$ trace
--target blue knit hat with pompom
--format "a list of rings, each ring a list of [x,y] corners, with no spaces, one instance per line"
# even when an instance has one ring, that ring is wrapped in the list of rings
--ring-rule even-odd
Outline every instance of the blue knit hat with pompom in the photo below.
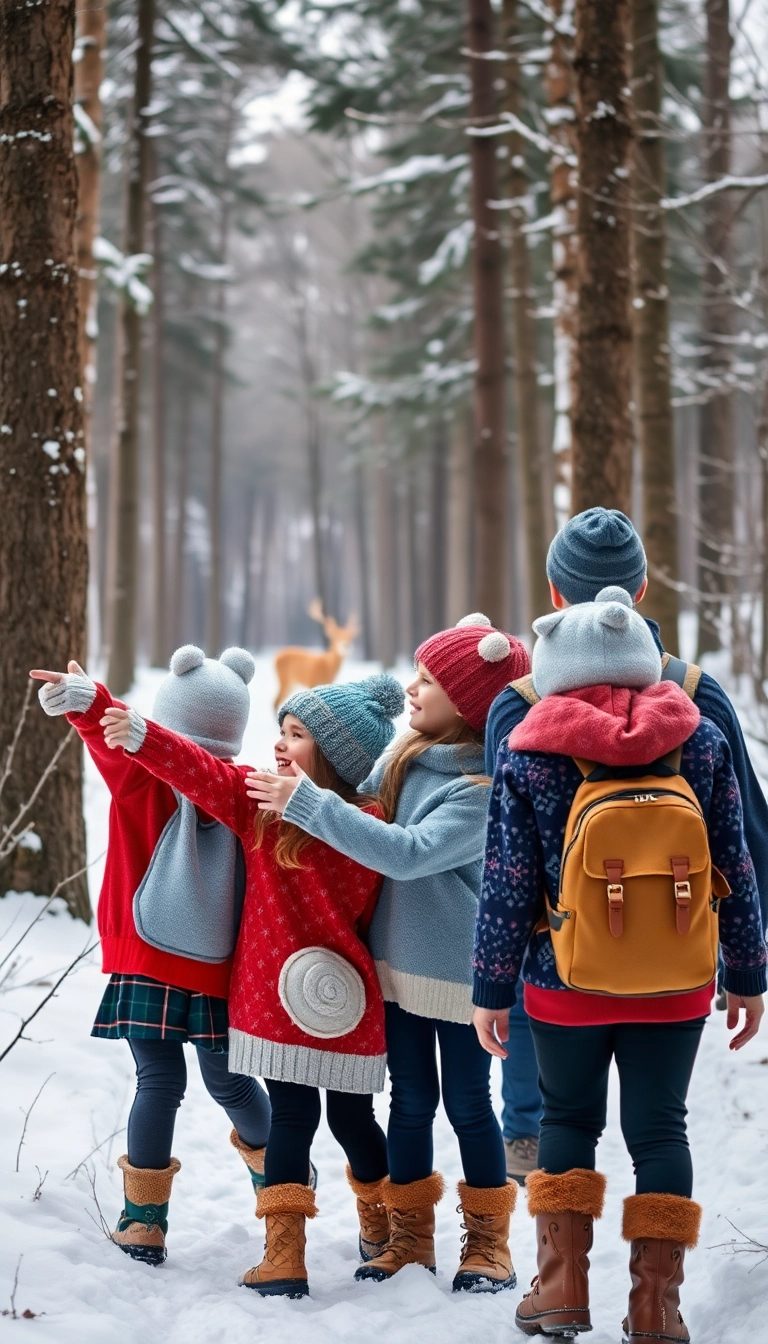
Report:
[[[295,692],[278,710],[278,720],[281,726],[287,714],[295,716],[309,731],[323,754],[343,780],[357,787],[371,772],[376,761],[392,740],[396,732],[393,720],[402,713],[405,701],[403,688],[398,681],[386,674],[377,674],[358,682],[329,684]]]

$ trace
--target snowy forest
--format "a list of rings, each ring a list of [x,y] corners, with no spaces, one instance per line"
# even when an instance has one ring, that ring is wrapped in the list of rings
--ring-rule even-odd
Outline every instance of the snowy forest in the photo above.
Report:
[[[732,697],[760,785],[768,792],[768,0],[78,0],[0,0],[0,1067],[3,1162],[0,1186],[0,1337],[25,1316],[30,1340],[103,1344],[141,1332],[171,1343],[333,1343],[377,1335],[391,1344],[506,1344],[514,1330],[504,1292],[478,1304],[411,1265],[379,1294],[351,1284],[343,1155],[323,1128],[317,1142],[323,1219],[312,1251],[328,1281],[292,1315],[253,1293],[228,1292],[254,1232],[250,1183],[195,1073],[178,1130],[187,1149],[167,1277],[118,1255],[110,1240],[131,1077],[127,1050],[88,1055],[90,1025],[103,988],[93,914],[108,841],[108,795],[73,728],[40,712],[29,669],[65,669],[71,658],[146,716],[175,648],[242,646],[257,659],[244,756],[264,766],[275,736],[276,657],[286,645],[347,655],[346,675],[391,669],[404,682],[418,643],[473,611],[532,646],[531,621],[552,608],[545,566],[549,543],[571,515],[597,505],[626,512],[644,539],[649,582],[641,613],[659,622],[665,649],[713,673]],[[691,1137],[706,1208],[700,1248],[686,1269],[687,1315],[697,1344],[764,1342],[768,1229],[761,1179],[768,1087],[765,1039],[739,1059],[726,1053],[724,1014],[713,1013],[691,1097]],[[609,1290],[627,1270],[612,1187],[595,1290],[596,1344],[609,1344]],[[614,1089],[602,1166],[629,1180]],[[535,1249],[524,1213],[513,1221],[519,1288],[532,1279]],[[435,1144],[448,1179],[460,1175],[453,1133],[441,1112]],[[437,1233],[441,1259],[455,1259],[456,1221]]]

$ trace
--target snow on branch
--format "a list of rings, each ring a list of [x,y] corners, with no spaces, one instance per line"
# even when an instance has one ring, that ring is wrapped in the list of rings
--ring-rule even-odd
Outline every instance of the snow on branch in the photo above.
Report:
[[[570,167],[578,167],[576,156],[565,151],[563,146],[531,128],[513,113],[503,112],[500,119],[496,124],[483,127],[475,126],[467,128],[466,133],[470,136],[484,138],[504,135],[515,132],[544,152],[556,156]]]
[[[96,125],[80,103],[74,102],[73,111],[75,127],[74,144],[75,155],[84,153],[98,145],[101,141],[102,137]]]
[[[98,237],[93,240],[93,258],[102,264],[102,275],[113,288],[127,297],[141,316],[146,315],[150,310],[153,300],[153,293],[142,277],[153,264],[153,256],[148,253],[139,253],[132,255],[124,255],[118,248],[103,237]]]
[[[419,267],[419,280],[422,285],[428,285],[447,270],[460,268],[466,260],[474,233],[474,220],[466,219],[449,231],[442,240],[433,256],[421,263]]]
[[[709,183],[694,191],[683,196],[670,198],[662,198],[659,202],[659,207],[667,211],[683,209],[701,202],[724,191],[733,189],[748,190],[758,190],[768,187],[768,173],[759,176],[747,177],[740,177],[728,175],[713,183]]]
[[[458,154],[448,158],[440,153],[433,155],[414,155],[401,164],[389,168],[378,174],[353,181],[348,184],[347,190],[354,195],[362,194],[386,186],[417,181],[424,177],[451,173],[467,165],[469,161],[467,154]]]

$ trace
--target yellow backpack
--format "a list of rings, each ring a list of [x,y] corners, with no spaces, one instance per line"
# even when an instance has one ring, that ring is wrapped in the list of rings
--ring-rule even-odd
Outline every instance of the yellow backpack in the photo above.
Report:
[[[584,778],[575,795],[566,825],[557,907],[549,906],[536,931],[549,927],[559,976],[572,989],[616,996],[659,996],[689,991],[709,985],[717,973],[719,901],[730,893],[726,880],[712,864],[705,821],[694,791],[679,773],[680,749],[634,776],[630,768],[615,770],[586,761],[575,760]],[[699,669],[668,658],[677,665],[665,679],[677,680],[692,698],[699,680]],[[511,685],[528,699],[518,682]]]

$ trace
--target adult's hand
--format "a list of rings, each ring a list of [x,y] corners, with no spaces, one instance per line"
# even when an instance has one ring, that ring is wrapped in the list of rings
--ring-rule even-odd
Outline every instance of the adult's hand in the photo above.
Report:
[[[247,795],[257,801],[259,810],[282,814],[301,780],[309,776],[293,761],[291,765],[292,775],[285,774],[279,775],[265,771],[252,771],[245,776]]]
[[[509,1009],[487,1009],[477,1006],[474,1011],[473,1021],[480,1043],[487,1052],[504,1060],[509,1054],[502,1043],[508,1041],[509,1031]]]
[[[729,1043],[729,1050],[739,1050],[758,1033],[764,1011],[764,1001],[762,995],[750,996],[741,996],[727,993],[727,1030],[733,1030],[739,1026],[741,1010],[745,1010],[745,1024],[741,1031]]]

